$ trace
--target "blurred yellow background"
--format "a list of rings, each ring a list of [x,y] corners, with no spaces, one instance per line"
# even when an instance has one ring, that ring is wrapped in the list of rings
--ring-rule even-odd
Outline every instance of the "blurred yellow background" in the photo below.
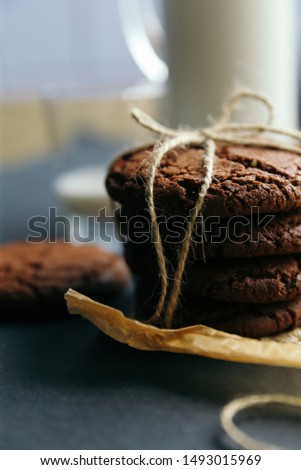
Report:
[[[34,99],[29,99],[22,101],[9,101],[0,103],[0,122],[2,138],[1,147],[1,162],[5,165],[15,165],[37,159],[58,147],[63,147],[72,137],[77,130],[83,130],[90,135],[94,135],[98,138],[113,139],[129,139],[142,137],[146,135],[144,130],[140,128],[128,117],[130,110],[133,105],[141,107],[152,115],[156,115],[157,102],[153,99],[143,99],[135,101],[135,103],[119,99],[103,99],[99,101],[63,101],[52,103],[48,100]]]

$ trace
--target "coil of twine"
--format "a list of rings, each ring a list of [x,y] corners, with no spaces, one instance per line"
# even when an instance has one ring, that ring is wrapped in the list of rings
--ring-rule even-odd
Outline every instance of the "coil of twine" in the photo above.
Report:
[[[251,450],[270,450],[281,449],[281,447],[256,439],[239,429],[237,425],[234,423],[234,419],[238,413],[247,409],[262,407],[263,408],[272,404],[281,405],[286,407],[301,408],[301,397],[279,394],[264,394],[262,395],[250,395],[234,399],[225,405],[222,410],[220,416],[222,427],[226,433],[232,440],[234,442],[244,449]]]

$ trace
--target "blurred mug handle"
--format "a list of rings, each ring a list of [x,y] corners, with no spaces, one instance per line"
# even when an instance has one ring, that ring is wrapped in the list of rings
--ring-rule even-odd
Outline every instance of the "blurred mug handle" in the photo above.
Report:
[[[141,71],[150,82],[155,83],[162,84],[166,82],[169,74],[167,65],[157,54],[148,35],[143,16],[143,9],[145,9],[145,3],[143,7],[141,0],[118,0],[118,6],[121,24],[126,43],[134,61]]]

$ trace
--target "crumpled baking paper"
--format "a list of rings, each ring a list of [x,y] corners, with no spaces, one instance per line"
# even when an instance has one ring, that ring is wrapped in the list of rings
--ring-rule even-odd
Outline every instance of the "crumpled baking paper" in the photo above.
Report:
[[[289,367],[301,368],[301,327],[284,334],[262,339],[252,339],[230,334],[202,325],[198,325],[176,329],[162,329],[125,317],[121,311],[95,301],[69,288],[65,296],[70,314],[80,314],[92,323],[104,333],[118,341],[140,350],[161,351],[197,355],[222,360],[237,362],[260,364]]]

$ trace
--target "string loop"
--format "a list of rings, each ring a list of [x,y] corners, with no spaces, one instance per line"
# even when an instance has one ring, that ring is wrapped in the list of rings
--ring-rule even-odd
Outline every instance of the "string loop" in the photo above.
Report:
[[[266,394],[262,395],[251,395],[235,399],[226,404],[223,408],[220,415],[221,423],[222,426],[227,435],[237,444],[244,449],[249,450],[269,450],[282,449],[275,445],[258,440],[250,436],[238,428],[234,421],[235,416],[240,412],[244,410],[256,407],[265,407],[272,404],[282,405],[290,407],[301,408],[301,397],[278,394]]]

